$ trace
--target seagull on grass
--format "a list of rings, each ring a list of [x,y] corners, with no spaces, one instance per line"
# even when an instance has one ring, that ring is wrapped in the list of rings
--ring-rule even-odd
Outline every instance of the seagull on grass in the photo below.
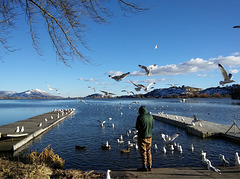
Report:
[[[234,82],[236,81],[232,80],[232,76],[233,77],[231,73],[228,74],[222,65],[218,63],[218,66],[220,70],[223,77],[224,81],[220,81],[219,84],[223,86],[225,84]]]
[[[109,78],[111,78],[117,81],[118,82],[119,82],[128,75],[131,73],[129,72],[125,73],[123,73],[123,74],[118,76],[114,75],[109,75]]]

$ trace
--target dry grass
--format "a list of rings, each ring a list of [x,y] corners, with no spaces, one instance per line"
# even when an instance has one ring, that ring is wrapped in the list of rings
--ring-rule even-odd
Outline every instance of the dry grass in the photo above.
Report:
[[[48,146],[40,153],[35,152],[35,151],[30,153],[26,158],[25,162],[23,163],[19,161],[13,161],[1,158],[0,159],[0,178],[4,178],[25,179],[48,179],[53,178],[66,179],[85,178],[103,178],[103,174],[94,173],[94,171],[86,172],[79,170],[63,170],[64,164],[65,161],[56,154],[54,153],[52,149]]]
[[[28,155],[27,156],[27,160],[32,164],[42,165],[43,164],[51,168],[58,169],[62,169],[64,166],[65,160],[59,157],[60,156],[54,153],[52,148],[50,148],[50,145],[44,149],[41,153],[35,152],[37,151],[32,152]]]

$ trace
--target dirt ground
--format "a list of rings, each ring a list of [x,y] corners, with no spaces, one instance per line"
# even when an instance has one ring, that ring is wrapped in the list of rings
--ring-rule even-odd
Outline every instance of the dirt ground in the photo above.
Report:
[[[71,170],[54,169],[41,165],[29,164],[25,164],[19,161],[13,161],[0,158],[0,178],[9,178],[30,179],[32,178],[37,179],[37,178],[45,179],[54,178],[63,179],[94,178],[106,178],[106,172],[87,171],[89,172],[79,170],[69,169]],[[121,179],[136,178],[156,178],[160,179],[171,178],[175,178],[179,179],[186,178],[223,178],[240,179],[240,168],[236,167],[219,167],[221,174],[207,170],[207,168],[201,167],[180,167],[178,168],[153,168],[151,172],[140,172],[135,169],[123,170],[117,170],[111,172],[111,178]]]

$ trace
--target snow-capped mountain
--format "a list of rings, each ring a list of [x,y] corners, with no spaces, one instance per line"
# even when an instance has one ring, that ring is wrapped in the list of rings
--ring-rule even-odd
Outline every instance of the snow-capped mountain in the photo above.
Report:
[[[186,89],[178,88],[165,88],[161,89],[156,89],[146,94],[145,93],[145,97],[165,97],[171,95],[181,95],[186,93],[187,92]]]
[[[10,91],[0,91],[0,97],[4,97],[19,98],[58,98],[61,96],[55,96],[42,90],[38,89],[31,89],[33,90],[29,90],[22,92],[19,93]]]
[[[16,92],[10,91],[0,91],[0,97],[8,97],[12,95],[16,94]]]

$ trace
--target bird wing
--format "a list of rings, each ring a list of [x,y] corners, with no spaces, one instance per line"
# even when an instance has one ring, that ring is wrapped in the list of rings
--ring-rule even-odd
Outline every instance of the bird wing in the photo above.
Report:
[[[137,87],[138,87],[140,86],[136,84],[130,80],[131,83]]]
[[[177,133],[172,136],[171,137],[171,141],[175,140],[179,135],[179,133]]]
[[[148,90],[150,86],[155,84],[157,83],[153,82],[151,83],[147,86]]]
[[[138,65],[139,67],[143,69],[148,73],[149,71],[147,67],[142,65]]]
[[[162,133],[161,136],[166,143],[166,135]]]
[[[100,90],[102,92],[106,95],[108,94],[108,92]]]
[[[96,120],[101,124],[102,122],[100,120]]]
[[[121,79],[125,78],[126,76],[130,74],[130,72],[126,72],[128,73],[125,73],[119,76]]]
[[[224,81],[229,80],[229,79],[228,75],[226,71],[221,64],[218,63],[218,66],[220,70],[223,77]]]
[[[103,124],[107,122],[105,121],[102,122]]]

